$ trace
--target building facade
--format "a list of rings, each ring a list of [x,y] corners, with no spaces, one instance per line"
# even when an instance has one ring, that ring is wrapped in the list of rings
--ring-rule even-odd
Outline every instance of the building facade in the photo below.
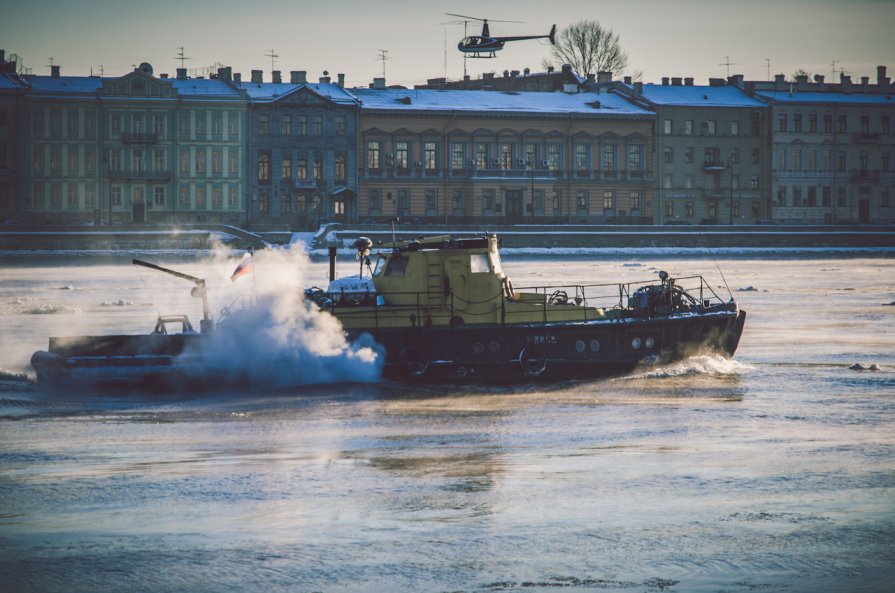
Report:
[[[861,223],[888,224],[895,222],[895,131],[892,126],[895,115],[892,84],[880,65],[876,83],[864,77],[860,84],[854,84],[848,76],[842,76],[839,83],[826,83],[823,76],[816,76],[814,82],[809,82],[807,75],[789,83],[779,74],[775,82],[756,83],[758,96],[769,104],[771,127],[773,220],[780,223],[801,224]]]
[[[237,88],[245,91],[249,99],[249,212],[248,223],[254,225],[285,224],[294,229],[311,229],[328,220],[347,222],[356,220],[357,156],[357,100],[338,84],[331,83],[327,77],[314,84],[306,83],[304,71],[292,71],[289,84],[281,82],[279,72],[273,72],[274,82],[262,83],[260,71],[253,71],[251,82],[236,84]]]
[[[577,92],[559,93],[382,89],[352,90],[360,102],[359,137],[358,219],[365,222],[397,216],[410,221],[451,223],[583,223],[650,222],[652,218],[652,134],[654,115],[615,95]]]
[[[663,78],[662,84],[637,84],[615,85],[616,90],[627,94],[631,99],[656,113],[655,157],[654,168],[656,175],[656,222],[662,224],[752,224],[768,218],[770,192],[769,188],[767,116],[765,104],[736,86],[719,79],[712,79],[709,85],[694,85],[692,79]]]
[[[19,126],[22,97],[28,88],[18,74],[16,61],[7,61],[4,51],[0,49],[0,221],[17,221],[19,203],[16,198],[19,193],[21,174],[19,165],[22,144],[19,140]]]

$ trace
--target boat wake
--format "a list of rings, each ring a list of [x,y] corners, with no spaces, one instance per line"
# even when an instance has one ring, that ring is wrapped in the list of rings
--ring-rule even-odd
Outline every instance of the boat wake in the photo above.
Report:
[[[697,355],[681,361],[647,370],[622,377],[617,380],[677,378],[695,376],[707,376],[722,377],[739,375],[753,367],[742,362],[717,355]]]

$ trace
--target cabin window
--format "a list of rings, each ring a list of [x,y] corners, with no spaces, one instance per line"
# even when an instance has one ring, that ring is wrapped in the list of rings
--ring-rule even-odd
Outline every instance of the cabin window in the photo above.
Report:
[[[376,277],[380,276],[388,260],[384,258],[380,257],[377,261],[375,268],[373,272],[373,276]]]
[[[491,268],[490,263],[486,254],[470,254],[470,269],[471,273],[491,273]]]
[[[388,262],[385,272],[385,276],[404,276],[408,265],[409,259],[401,257],[392,257]]]

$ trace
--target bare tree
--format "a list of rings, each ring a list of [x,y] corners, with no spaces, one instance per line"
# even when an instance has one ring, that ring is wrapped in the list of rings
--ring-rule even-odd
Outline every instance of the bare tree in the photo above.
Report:
[[[810,80],[811,74],[809,71],[800,68],[795,71],[792,76],[791,80],[794,81],[800,76],[805,76],[809,78]]]
[[[603,27],[598,21],[582,20],[563,29],[557,36],[556,44],[551,49],[551,57],[561,64],[569,64],[577,74],[583,75],[605,71],[621,73],[628,67],[628,56],[621,48],[618,35]],[[545,60],[545,65],[552,65]]]

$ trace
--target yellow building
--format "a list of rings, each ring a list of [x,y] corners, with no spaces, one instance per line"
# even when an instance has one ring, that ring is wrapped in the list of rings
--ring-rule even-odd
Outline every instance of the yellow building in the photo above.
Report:
[[[358,220],[370,221],[397,216],[403,219],[447,223],[523,223],[527,222],[652,223],[652,157],[654,113],[638,108],[619,96],[608,93],[420,90],[372,88],[351,90],[360,102],[358,142]]]

